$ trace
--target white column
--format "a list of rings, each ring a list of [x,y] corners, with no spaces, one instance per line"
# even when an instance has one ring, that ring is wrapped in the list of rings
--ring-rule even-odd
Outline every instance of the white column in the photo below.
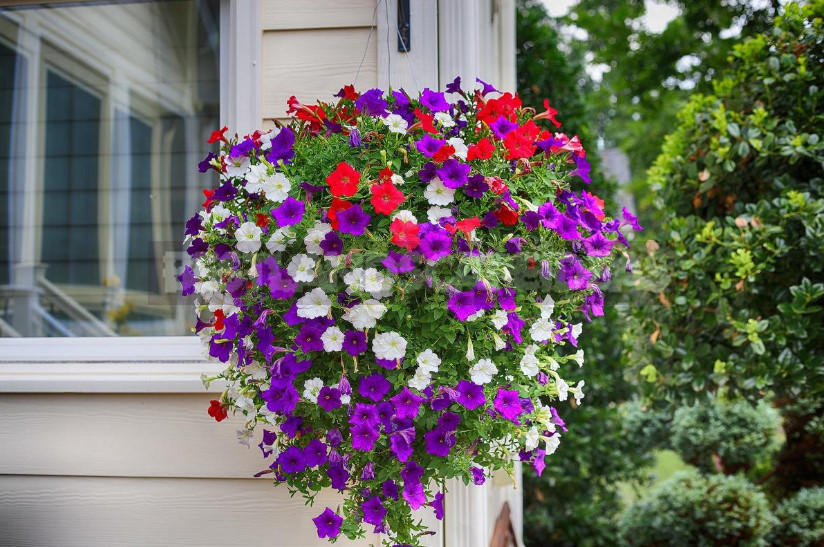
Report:
[[[224,0],[221,5],[221,23],[221,41],[223,45],[221,49],[221,121],[229,127],[229,134],[237,133],[241,135],[252,132],[261,126],[262,94],[262,69],[261,65],[262,31],[261,0]]]

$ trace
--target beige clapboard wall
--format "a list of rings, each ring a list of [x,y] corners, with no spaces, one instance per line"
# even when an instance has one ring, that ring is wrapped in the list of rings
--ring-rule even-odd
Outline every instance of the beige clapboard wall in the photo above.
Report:
[[[219,546],[321,547],[328,543],[318,539],[311,518],[340,500],[334,492],[319,494],[314,507],[305,507],[300,498],[290,498],[285,487],[274,488],[269,479],[251,477],[264,467],[257,447],[247,448],[235,442],[236,422],[216,423],[205,414],[212,393],[144,393],[141,386],[132,393],[54,393],[53,381],[45,394],[33,387],[26,393],[6,393],[0,378],[0,547]],[[386,27],[374,30],[366,46],[378,0],[261,0],[261,119],[284,118],[288,96],[294,94],[309,104],[319,98],[329,100],[331,93],[352,80],[362,61],[357,83],[359,90],[400,82],[411,90],[411,70],[415,72],[419,86],[440,87],[444,69],[453,77],[455,68],[445,66],[443,44],[439,50],[439,25],[460,24],[463,7],[475,14],[476,25],[450,34],[455,49],[466,50],[466,44],[478,44],[474,68],[491,81],[507,80],[504,89],[514,86],[514,69],[506,51],[514,62],[514,25],[501,25],[501,13],[514,16],[513,0],[413,0],[413,37],[414,69],[399,63],[397,54],[388,52]],[[446,525],[436,522],[429,507],[418,512],[425,523],[439,532],[427,540],[427,547],[481,547],[487,545],[503,501],[512,505],[515,530],[521,530],[521,492],[500,476],[481,488],[452,485],[446,499]],[[380,544],[375,535],[358,542],[339,541],[337,545],[354,547]],[[394,0],[389,0],[389,14],[394,14]]]

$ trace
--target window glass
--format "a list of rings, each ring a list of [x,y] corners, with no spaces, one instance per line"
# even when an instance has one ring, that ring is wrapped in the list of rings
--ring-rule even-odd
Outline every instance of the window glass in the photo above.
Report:
[[[206,141],[219,122],[219,0],[138,1],[0,6],[0,208],[0,336],[62,336],[181,335],[191,333],[191,315],[181,298],[175,276],[186,256],[181,245],[186,217],[203,200],[202,189],[217,183],[197,171],[197,162],[211,150]]]

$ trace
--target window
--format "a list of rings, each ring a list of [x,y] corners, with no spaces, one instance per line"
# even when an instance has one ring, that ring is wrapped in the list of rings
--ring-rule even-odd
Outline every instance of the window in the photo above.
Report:
[[[0,8],[0,205],[0,336],[11,337],[170,336],[187,334],[194,314],[177,296],[178,285],[174,277],[183,260],[182,241],[185,220],[203,199],[202,189],[217,184],[195,168],[212,147],[205,142],[221,120],[221,44],[223,15],[230,13],[228,0],[135,1],[34,4]]]

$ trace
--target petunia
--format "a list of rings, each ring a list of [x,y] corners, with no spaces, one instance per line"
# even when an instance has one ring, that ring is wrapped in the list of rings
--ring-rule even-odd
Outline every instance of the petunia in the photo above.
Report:
[[[381,525],[388,510],[383,505],[377,495],[368,500],[364,501],[361,506],[363,514],[363,521],[370,524],[376,525]]]
[[[336,465],[330,465],[326,472],[327,475],[330,479],[332,488],[342,491],[346,488],[346,483],[350,475],[342,465],[338,464]]]
[[[344,335],[344,340],[342,346],[343,350],[353,356],[356,356],[366,351],[367,347],[366,337],[365,333],[361,331],[347,330]]]
[[[412,444],[414,442],[416,435],[416,431],[414,427],[408,427],[410,428],[400,429],[390,435],[390,448],[392,452],[402,464],[408,462],[414,451]]]
[[[380,333],[375,336],[372,343],[372,349],[376,357],[380,359],[395,360],[403,358],[405,354],[407,344],[406,340],[396,332],[388,332],[386,333]]]
[[[444,511],[444,494],[441,492],[437,492],[433,500],[430,504],[433,508],[435,513],[436,519],[443,520],[445,512]]]
[[[420,405],[425,399],[422,397],[413,393],[405,386],[402,391],[390,399],[396,410],[397,417],[400,419],[415,419],[418,415]]]
[[[302,450],[296,446],[291,446],[280,454],[278,457],[277,462],[282,472],[291,474],[303,472],[306,468],[306,464],[305,457]]]
[[[486,403],[486,398],[485,398],[482,386],[476,383],[464,380],[460,380],[455,388],[458,394],[457,402],[469,410],[473,410]]]
[[[327,460],[327,454],[328,448],[326,444],[317,439],[312,439],[303,450],[305,462],[308,467],[316,467],[325,464]]]
[[[393,251],[390,251],[385,259],[380,263],[392,272],[396,274],[407,273],[414,270],[414,261],[407,255],[402,255]]]
[[[290,128],[283,128],[275,137],[270,140],[271,148],[266,157],[268,162],[275,165],[281,160],[285,163],[290,163],[295,154],[294,149],[295,135]]]
[[[465,321],[470,315],[472,315],[478,311],[476,304],[474,292],[469,291],[461,291],[453,294],[448,301],[447,306],[450,311],[454,313],[457,318],[461,321]]]
[[[425,451],[429,454],[441,457],[447,457],[452,447],[456,442],[454,432],[445,428],[437,427],[424,434],[425,446]]]
[[[369,452],[373,450],[376,443],[380,436],[378,429],[373,425],[369,423],[360,423],[350,427],[352,448],[360,451]]]
[[[508,134],[519,127],[517,123],[511,122],[504,116],[500,115],[496,120],[488,125],[497,139],[503,139]]]
[[[578,260],[574,255],[569,255],[561,260],[561,269],[558,275],[559,281],[565,282],[570,290],[582,290],[586,289],[593,274],[582,266]]]
[[[371,400],[375,402],[381,401],[391,388],[391,383],[382,375],[378,373],[374,373],[361,379],[358,390],[360,396]]]
[[[436,172],[436,173],[443,183],[445,187],[452,189],[460,188],[466,184],[468,179],[468,175],[471,169],[469,165],[461,162],[455,159],[447,159],[442,165]]]
[[[427,133],[419,140],[415,142],[415,146],[420,153],[427,157],[432,157],[445,144],[445,141],[440,139],[436,139]]]
[[[417,249],[427,260],[436,261],[451,254],[452,236],[446,230],[440,229],[435,229],[428,232],[423,236]]]
[[[323,240],[319,244],[319,245],[323,252],[324,256],[338,256],[342,253],[343,247],[343,241],[337,233],[330,231],[325,235]]]
[[[393,479],[388,479],[383,482],[381,490],[385,498],[390,498],[397,501],[399,497],[399,491],[397,483]]]
[[[370,216],[362,210],[361,206],[356,204],[344,210],[337,213],[338,228],[340,232],[358,236],[363,234],[370,221]]]
[[[346,162],[340,162],[334,171],[327,176],[326,180],[331,192],[334,197],[353,196],[357,191],[358,185],[360,181],[361,174]]]
[[[379,184],[375,184],[370,189],[372,196],[370,201],[377,213],[388,215],[392,213],[403,202],[405,198],[404,194],[399,190],[390,182]]]
[[[488,191],[490,187],[485,181],[485,177],[481,174],[475,174],[467,178],[467,183],[464,187],[464,193],[468,196],[474,198],[481,198]]]
[[[386,113],[387,103],[383,98],[383,92],[379,89],[371,89],[362,93],[359,98],[355,101],[355,105],[364,113],[371,116],[382,116]]]
[[[470,470],[473,476],[473,483],[476,485],[483,485],[485,481],[485,475],[484,470],[478,467],[470,467]]]
[[[322,289],[317,287],[297,300],[297,313],[299,317],[308,318],[314,318],[326,316],[329,312],[331,308],[331,300]]]
[[[519,395],[516,390],[507,390],[499,387],[496,396],[493,402],[494,409],[505,418],[511,421],[515,421],[519,415],[523,412]]]
[[[445,111],[450,109],[450,105],[445,99],[444,93],[433,91],[428,88],[425,88],[421,95],[420,101],[422,105],[426,106],[430,111],[435,112]]]
[[[573,154],[573,159],[577,167],[568,174],[572,176],[577,176],[583,180],[587,184],[591,184],[590,171],[591,167],[589,162],[585,158],[580,156],[577,154]]]
[[[319,539],[320,538],[332,538],[337,537],[340,533],[340,529],[343,522],[343,518],[327,507],[324,512],[317,517],[312,519],[316,526]]]
[[[299,223],[302,219],[305,211],[305,207],[304,203],[289,196],[283,201],[279,207],[271,210],[271,214],[275,219],[279,227],[291,226]]]
[[[186,265],[184,268],[183,272],[176,277],[181,285],[181,295],[186,296],[194,293],[196,278],[190,266]]]
[[[353,425],[366,424],[373,426],[377,426],[380,420],[377,411],[376,405],[363,403],[357,403],[349,419],[349,423]]]
[[[470,368],[469,372],[472,382],[476,384],[481,385],[491,382],[493,377],[498,373],[498,370],[494,363],[488,357],[480,360]]]
[[[341,399],[341,393],[339,389],[335,387],[325,386],[318,392],[317,403],[324,411],[329,412],[342,406]]]

